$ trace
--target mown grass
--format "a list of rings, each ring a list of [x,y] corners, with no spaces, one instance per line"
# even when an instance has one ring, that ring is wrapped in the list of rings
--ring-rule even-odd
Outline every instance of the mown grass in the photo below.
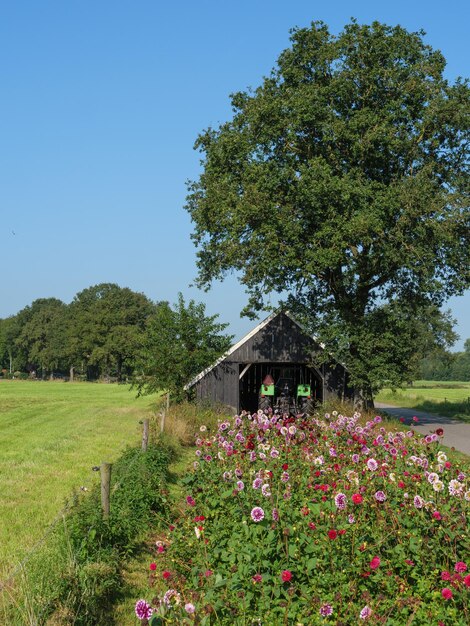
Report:
[[[377,402],[388,403],[397,406],[411,408],[422,411],[459,419],[466,422],[470,422],[470,382],[454,381],[415,381],[413,385],[396,391],[389,389],[382,389],[375,399]]]
[[[0,381],[0,578],[4,579],[31,549],[60,510],[73,489],[88,488],[98,480],[99,475],[90,469],[101,462],[115,460],[126,446],[138,444],[141,434],[140,419],[153,415],[155,408],[155,397],[136,398],[128,386],[102,384],[29,381]]]

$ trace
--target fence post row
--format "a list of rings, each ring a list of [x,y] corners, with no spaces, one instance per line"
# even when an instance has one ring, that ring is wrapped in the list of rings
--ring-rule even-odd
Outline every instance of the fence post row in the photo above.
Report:
[[[110,513],[110,492],[111,472],[112,464],[103,462],[100,467],[101,483],[101,501],[103,516],[103,518],[108,518]]]
[[[148,448],[149,434],[149,419],[144,419],[143,422],[142,446],[142,452],[146,452]]]

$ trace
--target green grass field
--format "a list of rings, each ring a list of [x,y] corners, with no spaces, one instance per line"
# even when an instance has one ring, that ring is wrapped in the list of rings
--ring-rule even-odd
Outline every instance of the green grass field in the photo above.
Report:
[[[140,419],[152,416],[156,396],[137,399],[128,386],[84,383],[72,383],[29,381],[0,381],[0,579],[4,577],[31,549],[60,510],[74,489],[90,486],[99,480],[99,473],[90,471],[92,467],[106,461],[112,462],[126,446],[138,443],[141,433]]]
[[[414,382],[412,386],[394,392],[389,389],[384,389],[375,397],[376,401],[414,409],[460,419],[464,421],[470,422],[470,382],[454,381],[426,381],[420,380]]]

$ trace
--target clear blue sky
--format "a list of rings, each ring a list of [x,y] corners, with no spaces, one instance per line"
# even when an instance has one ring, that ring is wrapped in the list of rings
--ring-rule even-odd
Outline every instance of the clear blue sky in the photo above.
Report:
[[[11,316],[38,297],[57,297],[68,303],[78,291],[101,282],[113,282],[147,294],[151,299],[175,302],[178,292],[206,303],[208,313],[219,313],[237,339],[254,325],[238,316],[247,299],[234,278],[215,285],[207,295],[189,286],[196,273],[190,220],[183,208],[186,192],[185,181],[199,176],[199,155],[191,149],[199,131],[230,118],[229,93],[258,84],[274,65],[278,54],[289,45],[289,29],[321,18],[336,33],[354,16],[363,24],[376,20],[427,32],[426,41],[448,58],[447,77],[468,76],[468,3],[463,0],[321,2],[304,0],[239,0],[235,2],[209,0],[162,2],[156,0],[0,1],[0,252],[0,317]],[[470,336],[470,293],[450,301],[449,305],[459,323],[457,330],[463,339]]]

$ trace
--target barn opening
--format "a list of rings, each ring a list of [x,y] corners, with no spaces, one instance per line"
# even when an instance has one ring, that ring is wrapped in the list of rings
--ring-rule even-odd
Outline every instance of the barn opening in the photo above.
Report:
[[[309,384],[311,387],[312,396],[318,404],[323,402],[323,381],[320,373],[313,368],[305,364],[279,363],[266,362],[264,363],[243,363],[239,364],[239,396],[240,410],[245,410],[251,413],[255,412],[258,408],[259,393],[263,380],[268,374],[272,376],[276,385],[283,384],[286,380],[293,389],[297,389],[297,385],[304,384]]]

